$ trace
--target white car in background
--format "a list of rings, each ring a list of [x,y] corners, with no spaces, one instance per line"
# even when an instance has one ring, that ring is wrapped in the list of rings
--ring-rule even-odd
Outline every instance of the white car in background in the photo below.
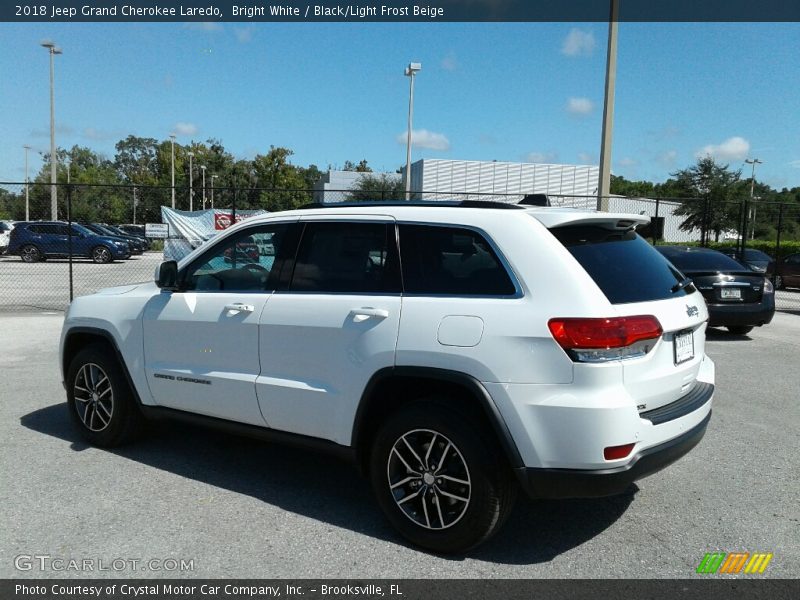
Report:
[[[61,338],[61,365],[70,415],[83,436],[96,446],[111,447],[132,440],[146,416],[184,419],[267,439],[314,447],[352,459],[371,479],[378,503],[393,526],[412,543],[437,552],[463,552],[483,542],[502,525],[520,488],[533,498],[593,497],[623,493],[632,483],[676,461],[700,441],[710,420],[715,368],[704,349],[708,312],[701,293],[634,230],[649,217],[485,202],[316,205],[252,218],[231,227],[181,260],[161,263],[155,282],[113,288],[75,299],[66,315]],[[242,254],[235,249],[243,242],[273,251]]]
[[[0,221],[0,254],[4,254],[9,245],[10,239],[10,233],[14,226],[12,221]]]

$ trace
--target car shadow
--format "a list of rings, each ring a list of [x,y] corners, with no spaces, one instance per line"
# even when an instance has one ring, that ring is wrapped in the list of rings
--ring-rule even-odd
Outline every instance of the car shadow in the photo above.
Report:
[[[712,327],[707,329],[706,334],[706,339],[712,341],[721,341],[725,342],[738,341],[753,341],[749,334],[734,334],[721,328]]]
[[[288,511],[392,543],[410,547],[388,524],[378,508],[367,480],[360,475],[354,466],[330,456],[309,450],[294,448],[288,453],[285,447],[181,423],[153,422],[146,436],[135,444],[108,451],[133,461],[240,494],[245,494]],[[592,539],[619,519],[631,503],[638,488],[634,485],[626,495],[591,500],[541,501],[531,502],[521,495],[507,523],[494,538],[467,556],[443,556],[444,559],[458,561],[469,558],[508,564],[530,564],[548,562],[559,555]],[[65,403],[33,411],[20,419],[21,425],[31,430],[69,442],[71,450],[82,451],[91,447],[82,441],[69,418]]]

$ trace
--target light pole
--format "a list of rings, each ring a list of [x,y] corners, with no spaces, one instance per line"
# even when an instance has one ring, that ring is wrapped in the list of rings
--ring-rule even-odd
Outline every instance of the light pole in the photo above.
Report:
[[[410,169],[411,163],[412,128],[413,114],[414,82],[416,73],[421,70],[421,63],[412,62],[406,68],[404,74],[410,78],[409,106],[408,113],[407,142],[407,152],[405,178],[405,196],[406,200],[410,200],[411,175]]]
[[[50,41],[46,41],[41,43],[43,47],[47,48],[50,56],[50,129],[51,147],[50,151],[51,173],[51,217],[53,221],[57,220],[57,204],[56,167],[57,163],[55,139],[55,123],[54,100],[54,56],[57,54],[62,54],[62,50],[56,47],[54,43]]]
[[[214,183],[215,179],[219,177],[219,176],[215,174],[211,176],[211,208],[214,209]]]
[[[610,174],[612,149],[613,127],[617,50],[618,14],[619,9],[618,0],[611,0],[611,8],[609,20],[609,27],[606,71],[604,105],[601,140],[599,183],[598,187],[597,210],[608,211],[608,197],[610,193]]]
[[[763,161],[757,158],[753,159],[746,159],[745,163],[752,165],[750,196],[751,208],[752,213],[751,222],[751,239],[754,239],[755,221],[756,213],[754,192],[755,172],[756,164],[763,164]],[[746,231],[745,236],[746,238]]]
[[[176,138],[175,134],[170,134],[171,148],[171,206],[174,211],[176,202],[175,197],[175,138]]]
[[[28,163],[28,151],[32,148],[29,146],[24,144],[25,154],[25,220],[29,221],[29,186]]]
[[[189,210],[193,212],[193,169],[192,162],[194,153],[190,151],[187,154],[189,158]]]
[[[203,200],[203,210],[207,209],[206,208],[206,184],[205,177],[206,169],[206,165],[201,165],[202,177],[202,182],[203,192],[202,196]]]

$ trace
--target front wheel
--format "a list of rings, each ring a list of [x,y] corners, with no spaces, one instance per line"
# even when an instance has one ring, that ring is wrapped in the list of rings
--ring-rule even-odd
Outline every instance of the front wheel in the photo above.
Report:
[[[510,512],[516,496],[516,483],[496,444],[479,425],[456,411],[435,402],[416,402],[400,409],[389,417],[379,431],[372,448],[370,471],[372,485],[382,510],[399,533],[416,545],[440,553],[462,553],[484,542],[499,529]]]
[[[731,334],[744,335],[752,331],[754,327],[752,326],[728,326],[727,328]]]
[[[22,247],[20,251],[20,256],[23,262],[31,263],[38,262],[42,260],[42,255],[36,246],[31,245],[27,245]]]
[[[92,260],[96,263],[109,263],[113,261],[113,256],[111,252],[107,247],[103,246],[96,246],[92,251]]]
[[[99,345],[91,345],[81,350],[70,363],[66,382],[68,407],[71,419],[84,439],[94,445],[104,447],[114,447],[132,440],[141,430],[143,419],[121,367],[105,346]]]

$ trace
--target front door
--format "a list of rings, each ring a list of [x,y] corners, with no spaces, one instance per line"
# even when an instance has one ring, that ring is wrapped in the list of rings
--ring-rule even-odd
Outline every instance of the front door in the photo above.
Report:
[[[255,395],[255,381],[260,372],[259,349],[259,320],[279,278],[288,222],[250,227],[217,242],[179,272],[180,292],[161,292],[147,304],[143,315],[145,368],[149,386],[155,402],[161,406],[257,425],[265,425]]]

